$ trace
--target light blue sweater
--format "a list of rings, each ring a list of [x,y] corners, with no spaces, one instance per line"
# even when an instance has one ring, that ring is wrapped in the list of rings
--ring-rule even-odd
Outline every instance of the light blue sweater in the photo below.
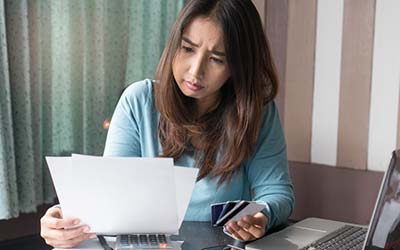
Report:
[[[217,178],[204,178],[196,183],[185,218],[188,221],[209,221],[211,217],[210,204],[232,200],[254,200],[267,205],[264,213],[269,217],[269,228],[285,223],[292,211],[294,201],[292,185],[288,171],[288,166],[285,141],[276,105],[272,102],[265,106],[263,113],[262,126],[255,152],[250,159],[244,162],[240,171],[231,182],[226,182],[217,187]],[[130,85],[123,93],[114,112],[108,133],[105,147],[104,156],[156,157],[161,154],[162,150],[157,134],[159,114],[155,106],[153,94],[153,82],[147,79]],[[186,153],[174,163],[179,166],[194,167],[193,155]]]

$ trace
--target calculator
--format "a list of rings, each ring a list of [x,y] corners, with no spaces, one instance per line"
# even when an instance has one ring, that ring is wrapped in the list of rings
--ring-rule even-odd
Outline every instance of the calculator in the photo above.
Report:
[[[164,234],[132,234],[128,235],[118,235],[116,241],[115,250],[152,250],[156,249],[158,250],[169,249],[173,250],[174,248],[168,236]]]

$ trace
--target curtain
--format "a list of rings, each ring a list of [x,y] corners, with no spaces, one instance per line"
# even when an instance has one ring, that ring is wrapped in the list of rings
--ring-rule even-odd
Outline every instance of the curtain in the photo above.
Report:
[[[0,0],[0,204],[0,220],[15,217],[22,212],[34,212],[39,204],[54,202],[55,194],[44,156],[49,155],[68,155],[75,153],[102,155],[107,132],[104,122],[110,119],[121,92],[129,83],[146,78],[152,78],[171,26],[185,0],[24,0]]]

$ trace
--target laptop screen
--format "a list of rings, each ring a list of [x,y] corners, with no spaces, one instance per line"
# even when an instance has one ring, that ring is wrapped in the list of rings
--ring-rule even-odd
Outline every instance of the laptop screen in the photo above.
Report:
[[[383,183],[374,213],[366,241],[365,250],[378,250],[382,249],[387,250],[400,250],[400,162],[399,155],[400,151],[394,151],[393,155]]]

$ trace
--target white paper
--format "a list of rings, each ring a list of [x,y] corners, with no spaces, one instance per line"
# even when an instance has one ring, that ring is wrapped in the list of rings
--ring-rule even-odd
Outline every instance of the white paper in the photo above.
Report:
[[[183,221],[188,205],[190,201],[191,195],[194,188],[198,172],[198,169],[196,168],[180,167],[176,166],[174,167],[175,173],[176,198],[178,213],[178,222],[179,228]]]
[[[46,157],[56,190],[63,212],[64,217],[79,217],[84,224],[88,224],[93,232],[105,234],[142,233],[161,233],[168,234],[177,233],[190,199],[198,169],[173,167],[173,160],[169,158],[137,158],[125,157],[121,158],[74,155],[71,157]]]

